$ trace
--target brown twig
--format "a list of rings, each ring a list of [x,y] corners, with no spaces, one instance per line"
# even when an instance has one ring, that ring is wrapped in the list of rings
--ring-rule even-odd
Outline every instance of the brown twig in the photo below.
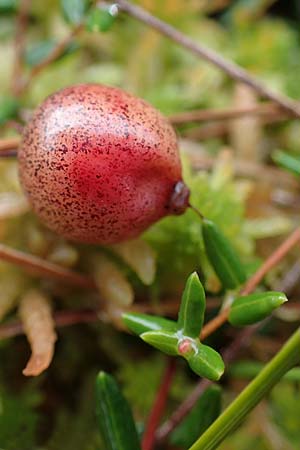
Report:
[[[280,186],[288,187],[292,189],[298,189],[299,184],[297,179],[291,174],[276,167],[250,161],[235,159],[233,162],[233,168],[235,173],[239,176],[256,180],[261,179],[271,184],[276,184],[277,187]],[[194,170],[209,170],[214,166],[216,159],[198,150],[200,148],[189,150],[187,145],[189,141],[183,139],[182,146],[184,151],[188,156]]]
[[[229,122],[224,121],[222,122],[214,122],[205,124],[198,127],[193,127],[192,129],[184,130],[181,134],[182,136],[192,140],[206,140],[208,139],[225,137],[229,131]],[[274,113],[267,116],[262,116],[260,120],[262,125],[273,125],[280,122],[287,120],[288,116],[282,113]]]
[[[175,374],[176,362],[174,358],[169,358],[162,379],[160,386],[157,392],[153,407],[152,408],[145,431],[143,435],[142,444],[142,450],[152,450],[155,440],[155,432],[158,426],[166,405],[169,390]]]
[[[20,88],[21,92],[24,92],[35,76],[36,76],[42,71],[50,64],[59,58],[70,44],[83,28],[83,24],[79,24],[74,27],[70,34],[68,35],[57,44],[46,58],[42,60],[39,64],[35,65],[31,71],[27,79]]]
[[[152,15],[140,7],[125,0],[118,0],[118,4],[121,10],[138,20],[157,30],[159,32],[193,53],[218,67],[235,80],[244,83],[255,90],[264,97],[273,101],[279,105],[285,110],[297,117],[300,117],[300,109],[299,104],[295,102],[283,95],[274,92],[238,65],[224,58],[216,52],[200,44],[170,25]]]
[[[241,295],[247,295],[255,289],[258,284],[271,269],[282,260],[285,256],[300,240],[300,228],[296,228],[288,237],[270,256],[256,272],[247,282],[241,291]]]
[[[99,318],[97,312],[92,310],[76,310],[74,311],[61,311],[54,314],[54,318],[56,327],[63,327],[72,325],[80,323],[90,323],[99,321]],[[9,338],[24,334],[22,323],[19,321],[11,321],[0,326],[0,340]]]
[[[268,102],[270,103],[264,103],[254,106],[241,108],[215,109],[204,109],[200,110],[188,111],[171,115],[168,118],[170,122],[174,125],[179,125],[192,122],[211,121],[220,121],[227,120],[238,119],[242,117],[261,116],[266,116],[273,115],[274,113],[282,115],[285,119],[287,116],[286,112],[282,112],[280,107],[274,103]]]
[[[284,279],[275,285],[274,289],[277,290],[281,290],[287,294],[291,294],[295,287],[299,282],[300,278],[300,261],[296,260],[292,266],[288,268],[288,269],[285,274]],[[287,303],[290,304],[290,302]]]
[[[267,259],[262,265],[255,273],[246,283],[240,292],[240,295],[248,295],[253,291],[268,272],[283,259],[286,254],[300,241],[300,228],[296,228],[288,237]],[[201,334],[201,340],[204,340],[206,338],[227,321],[229,312],[229,308],[226,308],[217,316],[206,324],[203,328]]]
[[[22,71],[23,61],[25,46],[25,32],[27,27],[28,21],[29,11],[31,3],[31,0],[20,0],[19,8],[18,13],[16,20],[15,46],[15,58],[13,71],[12,78],[12,90],[15,95],[20,95],[20,88],[22,85]]]
[[[17,150],[8,150],[6,151],[1,151],[0,154],[0,158],[16,158],[18,154]]]
[[[0,152],[15,150],[17,149],[20,143],[20,137],[8,137],[10,138],[6,138],[0,139]]]
[[[33,255],[28,254],[18,250],[16,250],[3,244],[0,244],[0,259],[17,265],[30,272],[42,276],[58,280],[67,284],[83,288],[92,289],[96,289],[96,286],[93,280],[87,276],[64,268]]]

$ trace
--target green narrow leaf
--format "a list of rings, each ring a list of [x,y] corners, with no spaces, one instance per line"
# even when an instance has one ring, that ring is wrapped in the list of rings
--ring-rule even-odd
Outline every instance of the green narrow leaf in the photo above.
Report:
[[[205,378],[215,381],[219,380],[223,373],[225,368],[224,363],[220,354],[210,347],[200,343],[198,345],[198,352],[188,358],[187,359],[189,365],[192,370],[198,375]]]
[[[202,227],[203,237],[206,251],[210,262],[223,285],[226,288],[232,289],[237,287],[245,281],[246,277],[241,263],[237,255],[234,251],[230,243],[213,222],[204,218]]]
[[[108,5],[101,7],[100,6],[91,9],[91,10],[87,16],[86,25],[87,30],[93,32],[105,32],[109,30],[112,26],[116,20],[117,15],[118,13],[118,9],[116,5]]]
[[[9,96],[4,96],[0,98],[0,125],[4,124],[6,121],[12,119],[16,117],[18,111],[19,105],[18,101],[14,98]]]
[[[300,175],[300,158],[298,154],[298,156],[294,156],[290,154],[280,150],[275,150],[277,151],[273,152],[272,157],[273,161],[280,166],[298,176]]]
[[[139,335],[146,332],[150,331],[154,331],[163,329],[167,331],[171,331],[175,332],[177,329],[177,325],[175,321],[169,320],[159,316],[135,313],[124,313],[122,316],[123,321],[129,330]]]
[[[194,442],[214,421],[219,415],[221,411],[221,393],[222,391],[220,387],[216,385],[212,385],[207,388],[201,396],[191,411],[182,422],[175,430],[172,434],[170,440],[172,444],[185,450],[189,448]]]
[[[178,318],[178,329],[182,331],[183,335],[189,336],[193,338],[198,337],[203,325],[206,302],[205,301],[205,292],[203,287],[196,272],[193,272],[189,277],[186,283],[181,302]]]
[[[237,326],[243,326],[252,324],[264,319],[272,313],[272,311],[280,306],[288,300],[284,293],[278,292],[270,291],[268,292],[251,294],[251,295],[240,297],[235,299],[231,306],[228,319],[231,324]]]
[[[49,40],[41,41],[35,44],[26,50],[25,56],[25,60],[26,64],[32,67],[40,63],[47,58],[54,48],[56,47],[57,43],[55,40],[51,39]],[[74,42],[68,45],[65,49],[63,53],[56,59],[56,61],[60,60],[66,56],[76,51],[80,47]]]
[[[81,23],[88,8],[90,2],[87,0],[61,0],[61,7],[66,21],[72,24],[77,25]]]
[[[99,427],[106,445],[106,450],[141,450],[141,449],[131,410],[114,379],[109,375],[104,372],[100,372],[96,381],[96,401],[97,399],[96,410]]]
[[[179,340],[176,333],[174,332],[163,330],[159,330],[155,331],[152,331],[141,334],[140,336],[145,342],[163,352],[169,355],[173,356],[178,355],[178,342]]]

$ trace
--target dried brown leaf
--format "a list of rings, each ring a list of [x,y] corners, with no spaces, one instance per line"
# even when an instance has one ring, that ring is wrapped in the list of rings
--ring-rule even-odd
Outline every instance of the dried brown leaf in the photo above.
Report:
[[[36,376],[40,374],[49,367],[53,357],[54,351],[54,345],[57,338],[54,321],[52,317],[52,313],[49,299],[39,290],[31,289],[33,290],[28,291],[21,300],[19,308],[19,315],[23,325],[24,331],[30,344],[32,354],[23,372],[24,376]]]

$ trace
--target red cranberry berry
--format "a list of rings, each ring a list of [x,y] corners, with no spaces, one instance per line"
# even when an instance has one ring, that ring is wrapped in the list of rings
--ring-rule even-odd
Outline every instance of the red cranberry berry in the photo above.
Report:
[[[135,97],[117,88],[94,84],[83,84],[65,88],[49,96],[36,111],[24,131],[22,143],[19,153],[20,173],[21,182],[34,210],[44,224],[59,234],[71,240],[89,243],[111,244],[130,239],[138,235],[159,219],[170,214],[182,214],[188,205],[189,191],[182,181],[181,168],[175,132],[165,118],[155,109],[143,100]]]

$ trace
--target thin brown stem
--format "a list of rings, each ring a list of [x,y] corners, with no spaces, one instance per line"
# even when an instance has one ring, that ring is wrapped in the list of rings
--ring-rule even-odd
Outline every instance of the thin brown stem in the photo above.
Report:
[[[254,291],[254,290],[268,272],[282,260],[286,255],[300,240],[300,228],[296,228],[280,246],[273,252],[256,272],[253,276],[249,278],[249,279],[241,290],[239,295],[247,295]],[[229,312],[229,308],[225,308],[220,314],[210,321],[203,327],[200,338],[203,340],[206,338],[227,321]]]
[[[6,138],[0,139],[0,152],[3,152],[17,149],[20,143],[20,137],[8,137],[10,138]]]
[[[293,175],[278,168],[264,164],[259,164],[255,162],[236,159],[232,162],[234,171],[239,177],[244,177],[256,180],[261,179],[271,184],[276,185],[276,187],[283,186],[292,189],[298,189],[299,184],[297,180]],[[213,168],[216,160],[204,152],[199,151],[198,147],[194,152],[194,149],[191,151],[184,148],[185,147],[184,142],[188,142],[185,139],[182,146],[187,154],[194,170],[209,170]]]
[[[215,317],[208,322],[206,323],[202,329],[200,338],[203,340],[205,339],[224,324],[227,320],[228,319],[229,309],[225,309],[222,311]]]
[[[225,121],[220,122],[214,122],[205,124],[199,127],[194,127],[191,129],[183,131],[181,135],[192,140],[204,140],[223,137],[227,135],[229,131],[229,122]],[[261,125],[273,125],[280,122],[285,121],[289,118],[281,112],[279,113],[273,113],[266,116],[261,116]]]
[[[12,90],[15,95],[20,95],[20,88],[22,84],[22,76],[23,60],[25,48],[25,34],[28,23],[29,12],[31,4],[31,0],[20,0],[19,4],[19,8],[16,20],[15,46],[15,58],[12,79]]]
[[[247,282],[241,291],[241,295],[247,295],[251,293],[255,289],[259,283],[269,271],[281,261],[286,255],[300,240],[300,228],[296,228],[280,246],[272,253],[262,265],[255,273]]]
[[[236,64],[224,58],[215,51],[208,48],[196,42],[189,37],[165,22],[157,18],[146,11],[142,8],[125,0],[118,0],[118,4],[121,10],[138,20],[157,30],[159,32],[193,53],[197,56],[213,64],[222,70],[228,75],[235,80],[244,83],[255,90],[264,97],[273,101],[279,105],[285,110],[297,117],[300,117],[300,108],[298,103],[281,94],[275,92],[251,75],[245,70]]]
[[[175,372],[176,367],[175,364],[176,362],[174,358],[170,358],[167,362],[160,386],[157,392],[155,400],[153,405],[143,437],[142,444],[142,450],[152,450],[155,442],[155,432],[158,426],[165,408],[167,400],[168,394]]]
[[[242,117],[261,116],[268,116],[275,113],[277,114],[281,112],[282,115],[285,119],[287,116],[286,112],[282,112],[280,107],[276,104],[269,102],[271,103],[264,103],[254,106],[247,107],[241,108],[215,109],[206,109],[190,111],[174,114],[168,117],[169,121],[174,125],[179,125],[192,122],[213,121],[218,121],[238,119]]]
[[[76,324],[83,323],[91,323],[99,321],[98,315],[96,311],[88,310],[77,310],[73,311],[61,311],[54,314],[55,325],[59,328]],[[22,323],[19,321],[11,321],[0,326],[0,340],[9,338],[24,334]]]
[[[0,154],[0,158],[16,158],[18,154],[17,150],[8,150],[6,151],[1,151]]]
[[[63,39],[56,45],[47,57],[38,64],[34,66],[29,75],[27,79],[21,87],[21,92],[24,92],[34,77],[35,77],[41,72],[50,64],[59,58],[63,54],[66,49],[83,28],[83,24],[79,24],[75,27],[74,27],[70,34]]]
[[[64,283],[82,288],[92,289],[96,289],[96,286],[94,282],[90,277],[62,267],[47,261],[36,256],[25,253],[2,244],[0,244],[0,259],[17,265],[29,272],[38,275],[58,280]]]

